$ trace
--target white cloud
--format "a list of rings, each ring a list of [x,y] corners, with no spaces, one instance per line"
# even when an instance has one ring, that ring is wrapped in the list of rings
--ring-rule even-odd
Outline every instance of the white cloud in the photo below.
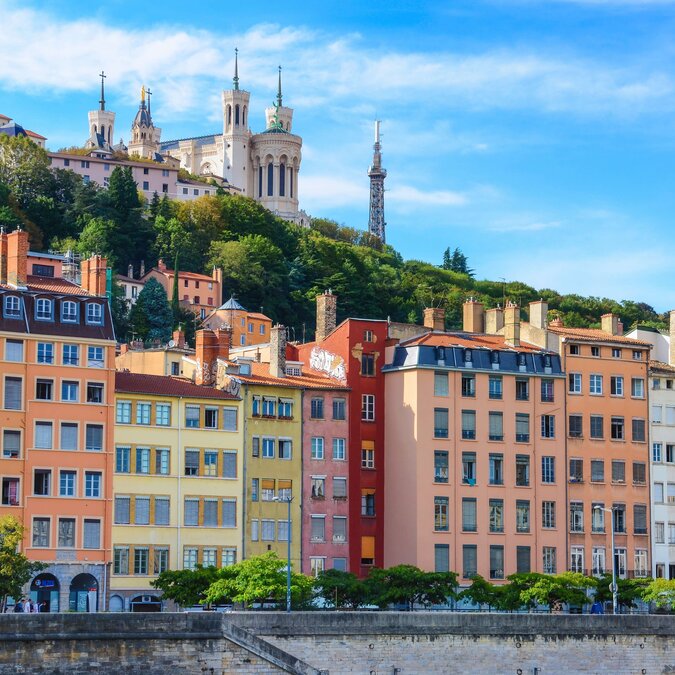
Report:
[[[460,206],[467,203],[467,196],[458,192],[443,190],[424,190],[408,185],[397,186],[392,184],[388,189],[385,198],[388,203],[392,203],[400,207],[410,208],[445,206]]]

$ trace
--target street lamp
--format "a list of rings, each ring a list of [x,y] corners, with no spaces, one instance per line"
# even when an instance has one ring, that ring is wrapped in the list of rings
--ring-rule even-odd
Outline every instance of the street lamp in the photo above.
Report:
[[[602,507],[598,505],[594,505],[594,510],[607,512],[611,514],[611,527],[612,571],[612,592],[613,614],[617,615],[618,605],[618,589],[616,575],[616,557],[614,539],[614,527],[613,508]]]
[[[287,541],[287,580],[286,603],[286,612],[291,613],[291,534],[292,530],[291,517],[291,504],[293,500],[292,495],[287,497],[275,497],[272,501],[281,502],[286,502],[288,507],[287,520],[288,524]]]

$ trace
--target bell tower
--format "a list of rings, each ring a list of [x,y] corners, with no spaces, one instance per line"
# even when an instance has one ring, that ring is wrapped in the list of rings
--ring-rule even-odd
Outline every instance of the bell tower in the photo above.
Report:
[[[99,103],[99,109],[88,112],[89,132],[89,138],[85,145],[88,147],[110,150],[113,144],[114,132],[115,113],[106,109],[105,104],[105,98],[104,81],[107,77],[103,71],[98,75],[101,79],[101,97]]]
[[[143,86],[141,89],[141,99],[138,111],[131,128],[131,138],[128,148],[129,155],[136,155],[153,160],[159,152],[159,145],[161,129],[155,127],[151,117],[150,101],[151,91]]]
[[[250,154],[249,141],[250,135],[248,123],[250,92],[239,89],[238,62],[238,50],[235,48],[235,60],[233,86],[231,90],[223,90],[222,95],[223,117],[223,177],[232,185],[242,190],[245,195],[250,196],[247,191],[249,180],[247,169]]]

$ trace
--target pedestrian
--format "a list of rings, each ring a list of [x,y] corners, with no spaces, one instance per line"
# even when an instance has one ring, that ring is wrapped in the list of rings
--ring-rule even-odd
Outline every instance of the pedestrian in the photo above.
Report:
[[[25,600],[24,607],[24,613],[31,613],[32,611],[32,603],[29,597]]]
[[[37,600],[33,605],[33,613],[39,613],[40,611],[40,604]]]
[[[24,607],[24,605],[22,599],[19,599],[15,604],[14,609],[14,613],[23,613]]]

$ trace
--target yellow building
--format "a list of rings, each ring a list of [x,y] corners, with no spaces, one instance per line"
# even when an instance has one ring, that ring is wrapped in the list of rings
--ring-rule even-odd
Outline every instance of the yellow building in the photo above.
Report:
[[[243,428],[242,401],[238,396],[212,387],[198,385],[181,378],[122,372],[116,373],[116,419],[115,430],[113,557],[110,585],[110,611],[160,609],[160,597],[150,584],[163,570],[193,568],[198,564],[219,567],[232,564],[242,558],[243,520]]]

